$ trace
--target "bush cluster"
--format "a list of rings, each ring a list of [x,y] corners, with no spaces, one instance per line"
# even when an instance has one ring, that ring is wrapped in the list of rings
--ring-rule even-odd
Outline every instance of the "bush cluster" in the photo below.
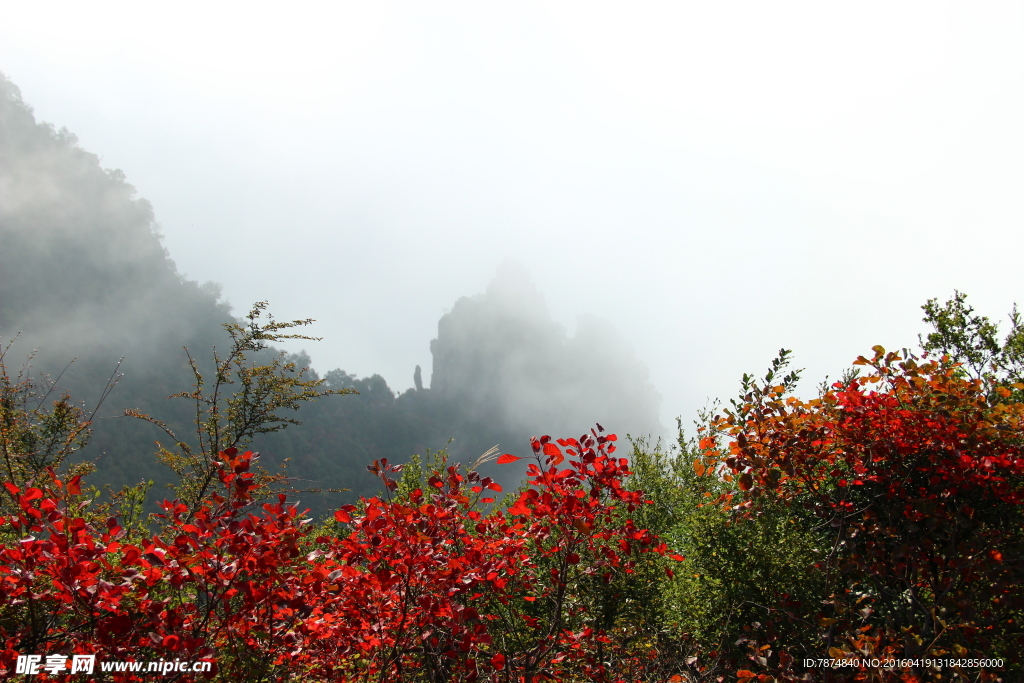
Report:
[[[0,502],[0,672],[11,678],[19,654],[96,654],[99,660],[213,662],[210,673],[173,672],[167,680],[322,681],[663,681],[1010,681],[1020,678],[1024,629],[1024,387],[1018,371],[1018,325],[1006,344],[975,344],[970,315],[961,297],[927,310],[937,330],[924,346],[942,354],[888,353],[880,347],[810,401],[793,396],[799,373],[784,374],[789,352],[782,352],[762,382],[745,375],[740,398],[704,414],[696,437],[667,450],[635,440],[630,458],[616,456],[617,438],[599,427],[576,439],[533,438],[525,484],[508,493],[479,467],[490,459],[505,465],[524,458],[491,452],[464,468],[442,453],[399,466],[380,459],[367,467],[380,481],[380,494],[340,508],[324,522],[308,519],[242,449],[247,437],[285,423],[274,411],[324,394],[287,364],[251,367],[245,358],[292,323],[260,327],[255,309],[248,328],[235,327],[236,347],[218,367],[209,395],[196,369],[197,448],[179,441],[162,456],[183,478],[177,496],[148,521],[143,513],[144,488],[125,489],[107,501],[85,483],[89,467],[65,463],[88,433],[88,417],[63,396],[44,409],[48,397],[3,372],[0,447],[5,475]],[[944,347],[957,345],[990,353],[961,364]],[[144,673],[96,671],[92,680],[142,680]],[[33,680],[64,677],[43,672]]]

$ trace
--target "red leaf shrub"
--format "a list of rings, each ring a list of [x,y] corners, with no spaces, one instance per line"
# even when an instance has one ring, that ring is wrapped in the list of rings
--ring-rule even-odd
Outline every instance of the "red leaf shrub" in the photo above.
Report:
[[[734,477],[739,489],[723,495],[717,502],[747,516],[756,515],[761,500],[781,500],[811,510],[825,529],[832,529],[832,549],[813,570],[826,573],[833,588],[818,607],[779,605],[776,611],[796,622],[813,625],[796,657],[856,659],[861,665],[821,676],[838,680],[951,680],[949,667],[926,665],[923,660],[998,658],[1015,663],[1024,641],[1020,622],[1024,609],[1024,444],[1021,439],[1024,404],[1006,401],[1011,390],[966,378],[952,365],[901,357],[877,347],[874,359],[857,359],[872,372],[844,384],[835,384],[819,398],[808,402],[785,396],[782,387],[766,386],[711,423],[714,431],[729,440],[725,449],[711,433],[702,440],[703,458],[694,465],[699,475]],[[766,673],[787,680],[800,678],[778,655],[771,665],[764,657],[771,652],[766,643],[757,656]],[[871,667],[863,664],[870,658],[909,661],[897,668]],[[971,671],[972,680],[998,680],[999,671]]]
[[[625,680],[608,666],[615,652],[637,658],[614,644],[597,622],[585,591],[595,580],[607,584],[632,571],[641,554],[664,555],[666,546],[624,516],[645,502],[641,494],[621,486],[629,471],[626,460],[612,457],[614,436],[591,434],[576,440],[537,440],[527,486],[507,508],[485,512],[483,492],[502,490],[493,480],[451,466],[428,477],[428,487],[391,499],[399,466],[376,461],[370,468],[384,482],[387,499],[373,498],[335,512],[338,533],[310,537],[307,521],[282,497],[252,513],[252,452],[222,451],[218,473],[224,490],[193,510],[177,501],[163,503],[164,531],[144,540],[127,538],[117,519],[90,520],[77,477],[64,485],[51,470],[48,483],[26,488],[6,487],[21,511],[0,520],[7,539],[0,551],[0,636],[7,675],[18,654],[85,653],[103,660],[213,659],[219,676],[236,680],[461,680],[559,680],[572,676],[596,680]],[[142,680],[135,672],[112,673],[115,680]]]

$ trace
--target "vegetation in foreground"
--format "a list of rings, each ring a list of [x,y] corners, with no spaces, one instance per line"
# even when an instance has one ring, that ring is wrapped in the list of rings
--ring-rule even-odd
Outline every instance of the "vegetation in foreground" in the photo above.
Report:
[[[282,478],[260,471],[244,445],[253,435],[285,425],[277,410],[323,395],[319,384],[286,363],[247,364],[247,355],[292,325],[235,327],[235,347],[207,389],[196,369],[196,444],[178,440],[161,457],[182,478],[177,494],[153,520],[143,514],[144,487],[126,488],[105,504],[86,482],[89,466],[67,458],[87,439],[89,420],[69,399],[35,395],[31,380],[2,375],[0,455],[5,479],[0,495],[0,668],[14,678],[19,655],[96,654],[98,661],[213,661],[210,674],[172,673],[167,680],[323,681],[1009,681],[1019,678],[1024,610],[1023,331],[1015,314],[1006,340],[958,294],[943,306],[931,301],[924,309],[935,331],[922,340],[923,356],[877,348],[813,400],[791,395],[799,373],[784,374],[789,354],[782,352],[762,382],[744,376],[741,397],[705,415],[695,442],[684,439],[667,453],[639,441],[628,459],[614,456],[617,439],[598,428],[578,439],[533,439],[526,485],[498,500],[501,486],[478,471],[490,453],[467,468],[447,462],[444,452],[401,466],[378,460],[369,467],[382,483],[381,494],[341,508],[325,524],[313,524],[277,490]],[[141,680],[146,674],[99,671],[90,680]],[[64,676],[43,668],[32,680]],[[506,453],[495,460],[502,465],[522,459]]]

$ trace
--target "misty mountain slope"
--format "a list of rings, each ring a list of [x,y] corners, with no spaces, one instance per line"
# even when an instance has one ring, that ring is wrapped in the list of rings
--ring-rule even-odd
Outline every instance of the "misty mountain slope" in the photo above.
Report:
[[[157,236],[152,208],[146,200],[137,198],[121,172],[101,169],[97,156],[81,149],[72,133],[35,122],[31,109],[24,104],[16,87],[5,78],[0,78],[0,286],[4,294],[0,307],[4,335],[17,331],[47,339],[47,347],[66,342],[70,350],[99,346],[119,347],[127,341],[139,350],[190,339],[197,329],[226,319],[227,307],[217,302],[216,292],[180,278]]]
[[[57,375],[72,357],[79,358],[60,379],[60,388],[92,406],[120,357],[125,375],[97,415],[94,438],[82,455],[98,462],[92,483],[117,487],[149,478],[158,482],[151,497],[163,498],[174,475],[154,458],[155,441],[169,439],[154,425],[122,416],[125,408],[139,409],[170,424],[186,441],[193,433],[194,405],[183,399],[166,400],[170,394],[194,388],[184,346],[208,370],[212,348],[226,349],[229,341],[221,325],[232,318],[214,285],[201,285],[181,277],[160,241],[151,205],[137,196],[121,171],[102,170],[98,156],[80,149],[73,134],[36,121],[14,85],[0,75],[0,339],[8,343],[16,333],[22,334],[5,360],[12,371],[36,347],[33,371]],[[505,451],[526,455],[531,435],[578,436],[599,421],[621,434],[662,433],[657,421],[659,398],[648,381],[646,370],[603,322],[583,320],[572,338],[551,318],[540,294],[520,267],[505,265],[485,293],[460,299],[439,322],[437,338],[430,343],[434,366],[429,389],[417,372],[414,389],[397,396],[380,375],[358,378],[338,369],[323,374],[327,388],[356,388],[360,395],[334,396],[303,405],[297,416],[304,424],[256,438],[251,447],[262,452],[264,466],[272,470],[287,460],[297,489],[349,489],[346,493],[303,493],[296,496],[318,516],[359,495],[373,495],[378,482],[364,470],[368,462],[385,457],[396,463],[450,444],[452,458],[467,464],[496,443]],[[494,473],[512,485],[522,471],[507,466]],[[310,362],[302,352],[291,357],[301,368]]]
[[[215,288],[182,279],[160,243],[150,203],[137,197],[122,172],[102,169],[97,156],[81,149],[72,133],[37,122],[15,86],[0,74],[0,339],[7,343],[20,334],[5,360],[12,371],[36,348],[32,371],[57,375],[72,358],[78,358],[60,378],[60,386],[78,400],[94,406],[119,359],[124,356],[122,381],[95,420],[95,436],[88,449],[89,457],[97,458],[104,479],[118,485],[166,475],[152,457],[156,427],[120,416],[128,406],[159,415],[176,425],[187,427],[191,418],[186,407],[162,399],[193,384],[182,347],[205,350],[227,338],[220,325],[230,318],[228,307],[219,301]]]
[[[175,476],[154,457],[156,440],[170,446],[168,437],[155,425],[122,416],[126,408],[138,409],[167,423],[187,442],[194,434],[194,403],[181,399],[167,400],[168,395],[193,388],[194,380],[183,347],[187,347],[209,378],[211,351],[230,347],[222,325],[232,319],[228,305],[218,299],[218,288],[182,279],[160,241],[150,204],[137,196],[120,171],[103,170],[97,156],[80,148],[73,134],[36,121],[15,85],[0,75],[0,339],[6,344],[19,335],[4,361],[12,373],[34,351],[32,374],[57,376],[71,359],[78,358],[59,378],[59,389],[92,408],[120,358],[124,375],[95,418],[93,439],[80,455],[98,463],[93,483],[117,488],[151,478],[157,483],[151,496],[162,499]],[[365,470],[366,463],[386,453],[408,455],[421,438],[423,419],[402,410],[388,411],[395,398],[382,379],[358,380],[346,377],[364,392],[362,396],[330,397],[317,406],[306,405],[298,417],[308,424],[258,438],[251,446],[264,452],[263,464],[272,470],[288,457],[299,488],[351,488],[348,496],[319,499],[319,509],[375,490],[375,481]],[[337,413],[330,403],[355,402],[350,411]],[[300,366],[308,364],[308,355],[293,356]]]

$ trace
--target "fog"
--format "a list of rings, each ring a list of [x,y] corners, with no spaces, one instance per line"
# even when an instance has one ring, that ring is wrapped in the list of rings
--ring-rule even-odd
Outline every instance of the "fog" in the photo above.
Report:
[[[617,404],[658,410],[658,429],[689,421],[708,398],[732,396],[742,372],[762,372],[780,347],[793,348],[807,391],[877,343],[893,349],[916,343],[925,300],[965,290],[979,311],[1001,319],[1022,290],[1024,137],[1024,18],[1020,3],[689,3],[611,4],[331,3],[261,9],[245,4],[177,3],[171,12],[132,3],[8,3],[0,29],[0,70],[18,85],[39,119],[70,129],[105,168],[118,169],[151,205],[169,255],[188,278],[217,282],[237,315],[264,298],[279,319],[315,317],[321,342],[302,345],[318,369],[382,375],[393,389],[412,387],[417,364],[430,387],[431,340],[459,333],[484,341],[501,326],[453,326],[475,301],[517,291],[529,305],[525,321],[546,331],[525,365],[493,368],[495,382],[517,394],[508,407],[510,421],[540,420],[524,397],[542,374],[556,396],[575,359],[588,354],[639,392]],[[617,391],[595,377],[590,392]],[[617,432],[616,416],[593,416]]]
[[[659,436],[666,432],[657,422],[660,398],[650,384],[647,371],[608,323],[595,318],[580,319],[573,337],[551,319],[540,293],[530,280],[525,268],[516,262],[504,262],[485,293],[461,299],[439,320],[437,337],[429,344],[433,359],[430,390],[468,407],[466,419],[498,417],[506,433],[579,435],[600,422],[616,425],[624,433]]]
[[[161,242],[150,203],[139,197],[120,170],[104,170],[97,156],[82,148],[72,132],[38,122],[16,86],[0,72],[0,226],[0,368],[5,376],[34,377],[39,393],[55,398],[67,393],[90,415],[92,433],[87,446],[74,457],[96,463],[96,479],[113,488],[148,481],[159,484],[151,503],[176,479],[151,456],[162,441],[196,447],[197,421],[207,408],[215,377],[234,393],[242,379],[212,368],[211,353],[225,360],[237,350],[221,325],[231,318],[215,284],[200,284],[181,275]],[[289,480],[314,498],[303,500],[317,516],[362,493],[371,495],[376,484],[364,466],[383,457],[397,463],[447,447],[451,459],[468,463],[497,443],[509,450],[525,449],[532,434],[580,435],[599,419],[635,436],[664,434],[658,419],[659,396],[650,384],[647,369],[604,319],[582,318],[573,337],[553,319],[525,266],[508,259],[483,293],[461,298],[438,321],[437,336],[428,344],[433,360],[427,387],[419,364],[412,375],[415,388],[397,394],[379,374],[360,377],[341,368],[313,370],[304,351],[282,359],[324,380],[323,388],[348,397],[341,402],[324,397],[306,408],[285,435],[266,429],[291,418],[279,411],[254,425],[243,445],[267,452],[262,463],[274,468],[290,463]],[[522,467],[486,468],[505,485],[516,486],[524,471]],[[254,364],[271,363],[275,352],[269,348],[247,357]],[[160,423],[128,417],[125,412],[149,414]]]

